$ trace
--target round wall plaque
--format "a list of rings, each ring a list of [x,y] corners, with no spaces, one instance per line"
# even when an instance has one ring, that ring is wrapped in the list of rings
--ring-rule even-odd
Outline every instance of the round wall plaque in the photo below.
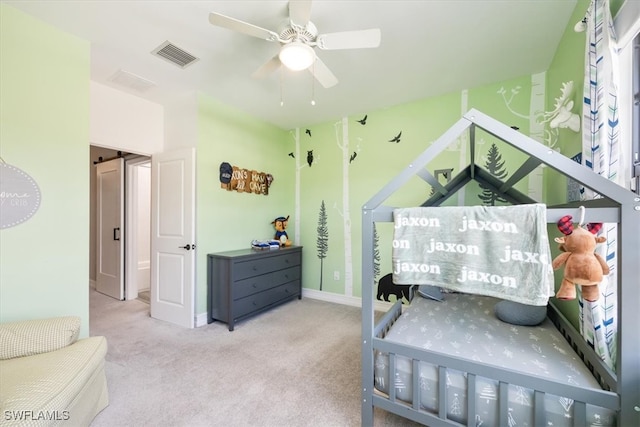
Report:
[[[36,212],[40,206],[41,198],[40,190],[34,179],[25,172],[18,168],[0,161],[0,229],[9,228],[20,224],[31,218]]]

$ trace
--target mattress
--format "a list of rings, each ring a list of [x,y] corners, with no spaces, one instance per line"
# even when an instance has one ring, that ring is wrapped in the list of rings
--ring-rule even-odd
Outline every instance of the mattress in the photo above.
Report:
[[[416,296],[392,326],[384,339],[395,343],[412,345],[429,351],[469,359],[491,365],[587,388],[600,389],[599,384],[548,318],[539,326],[518,326],[505,323],[494,317],[494,306],[500,299],[485,296],[456,293],[448,293],[442,302]],[[412,373],[411,360],[401,356],[396,356],[396,372],[390,379],[388,354],[376,351],[375,360],[375,388],[388,394],[390,384],[395,388],[396,399],[412,402]],[[477,376],[475,397],[477,413],[473,415],[476,426],[497,426],[499,422],[498,404],[499,388],[498,381]],[[466,373],[447,368],[446,384],[448,418],[466,424],[467,412]],[[508,393],[509,407],[509,426],[533,426],[534,402],[533,390],[510,384]],[[438,367],[425,362],[420,362],[419,369],[422,408],[435,414],[438,407]],[[547,426],[573,426],[573,400],[545,393]],[[616,424],[613,411],[587,404],[587,425],[603,426]]]

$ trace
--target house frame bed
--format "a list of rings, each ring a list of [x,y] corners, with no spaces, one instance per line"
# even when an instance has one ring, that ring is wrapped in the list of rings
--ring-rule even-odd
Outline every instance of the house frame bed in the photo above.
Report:
[[[429,426],[463,425],[447,418],[445,384],[447,368],[465,373],[469,395],[475,395],[476,377],[485,377],[499,382],[498,404],[500,425],[508,425],[507,390],[510,383],[534,390],[534,425],[545,425],[544,402],[545,393],[574,399],[573,422],[576,427],[586,425],[586,405],[594,405],[615,411],[618,427],[640,426],[640,283],[640,262],[638,243],[640,236],[640,197],[506,125],[472,108],[466,114],[367,202],[362,210],[362,426],[373,426],[374,406]],[[401,301],[397,301],[378,323],[374,324],[374,227],[376,223],[393,222],[393,207],[382,204],[414,176],[419,176],[436,190],[422,206],[438,206],[473,179],[495,191],[512,204],[538,203],[512,187],[540,165],[545,165],[601,195],[600,199],[547,207],[547,223],[556,223],[564,214],[579,218],[583,212],[585,222],[617,223],[618,327],[616,372],[612,372],[554,305],[554,298],[550,299],[548,306],[549,317],[602,386],[602,390],[588,389],[482,363],[429,351],[419,347],[404,345],[384,340],[384,336],[402,311]],[[477,129],[481,129],[527,155],[527,159],[504,183],[474,163],[476,146],[475,135]],[[393,386],[387,394],[374,390],[374,354],[377,350],[389,355],[390,372],[394,372],[396,358],[403,357],[413,361],[413,402],[398,400]],[[468,131],[469,165],[444,186],[425,168],[430,161]],[[438,410],[429,412],[421,407],[418,380],[418,368],[420,361],[435,365],[440,379],[437,394]],[[467,403],[467,426],[475,426],[476,402],[470,398]],[[586,207],[585,211],[580,211],[580,205]]]

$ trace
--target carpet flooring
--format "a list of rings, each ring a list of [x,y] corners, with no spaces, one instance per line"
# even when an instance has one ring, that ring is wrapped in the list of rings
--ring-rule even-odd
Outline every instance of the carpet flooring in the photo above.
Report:
[[[228,331],[226,324],[218,322],[192,329],[186,329],[149,317],[149,305],[137,300],[119,301],[90,290],[90,334],[106,336],[109,348],[106,359],[106,368],[110,405],[93,420],[92,427],[167,426],[258,426],[262,427],[307,426],[330,427],[361,425],[360,410],[360,348],[361,326],[360,309],[306,298],[292,301],[259,315],[237,323],[233,332]],[[412,422],[384,411],[375,409],[374,427],[399,426],[417,426]]]

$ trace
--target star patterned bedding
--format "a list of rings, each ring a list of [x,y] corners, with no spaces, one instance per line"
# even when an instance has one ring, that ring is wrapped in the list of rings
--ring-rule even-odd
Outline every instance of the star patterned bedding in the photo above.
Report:
[[[517,326],[502,322],[494,316],[494,306],[500,299],[479,295],[448,293],[442,302],[416,296],[388,332],[385,339],[400,344],[415,346],[425,350],[468,359],[515,371],[531,374],[581,387],[599,389],[598,383],[548,318],[539,326]],[[377,350],[375,357],[375,388],[387,394],[390,386],[395,387],[397,399],[412,402],[412,361],[402,356],[396,356],[396,372],[390,376],[388,355]],[[496,380],[478,377],[476,385],[476,403],[475,426],[499,426],[498,402],[499,385]],[[510,383],[508,392],[509,410],[508,417],[509,427],[534,426],[534,391]],[[467,413],[466,373],[447,368],[446,382],[447,412],[450,419],[466,424]],[[545,393],[547,426],[573,426],[573,400]],[[428,363],[420,361],[421,407],[437,414],[438,368]],[[587,404],[587,425],[598,426],[615,425],[615,418],[611,411]]]

